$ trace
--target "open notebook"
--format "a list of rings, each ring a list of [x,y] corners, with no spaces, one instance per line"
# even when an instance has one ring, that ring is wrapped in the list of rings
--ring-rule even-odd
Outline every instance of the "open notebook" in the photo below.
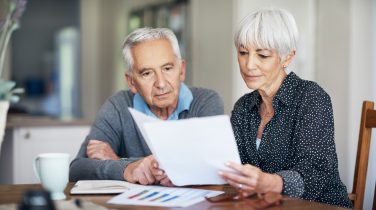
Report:
[[[69,193],[74,194],[118,194],[123,192],[129,189],[129,183],[125,182],[126,181],[112,180],[81,180],[77,182],[76,183]]]

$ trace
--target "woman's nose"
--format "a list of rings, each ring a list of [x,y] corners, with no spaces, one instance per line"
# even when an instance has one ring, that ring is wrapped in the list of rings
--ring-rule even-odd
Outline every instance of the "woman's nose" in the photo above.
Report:
[[[247,62],[246,66],[249,71],[252,70],[254,70],[256,66],[255,63],[255,56],[251,54],[250,54],[247,60]]]

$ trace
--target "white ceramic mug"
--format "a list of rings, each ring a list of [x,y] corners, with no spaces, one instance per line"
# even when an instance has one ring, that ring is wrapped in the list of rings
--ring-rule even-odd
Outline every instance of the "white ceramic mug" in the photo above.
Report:
[[[50,191],[52,200],[58,200],[65,199],[66,197],[64,193],[64,190],[68,182],[69,168],[69,154],[63,153],[45,153],[43,154],[39,154],[34,160],[34,171],[36,175],[41,182],[43,186],[46,190]]]

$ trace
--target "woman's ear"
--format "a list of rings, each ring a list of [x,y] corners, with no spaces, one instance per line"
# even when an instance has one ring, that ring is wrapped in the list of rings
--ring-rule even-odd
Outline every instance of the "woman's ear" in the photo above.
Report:
[[[133,76],[131,72],[126,72],[125,75],[126,80],[129,88],[133,93],[137,93],[137,90],[135,82]]]
[[[295,56],[295,52],[297,51],[294,50],[290,52],[287,56],[285,60],[283,61],[282,66],[285,68],[290,64]]]

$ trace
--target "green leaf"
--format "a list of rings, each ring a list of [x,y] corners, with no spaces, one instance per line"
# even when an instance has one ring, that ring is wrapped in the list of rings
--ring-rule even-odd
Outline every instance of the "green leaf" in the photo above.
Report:
[[[8,81],[0,80],[0,100],[4,100],[9,101],[15,103],[19,101],[20,97],[14,94],[20,94],[24,92],[25,91],[21,88],[14,88],[16,84],[14,81]]]

